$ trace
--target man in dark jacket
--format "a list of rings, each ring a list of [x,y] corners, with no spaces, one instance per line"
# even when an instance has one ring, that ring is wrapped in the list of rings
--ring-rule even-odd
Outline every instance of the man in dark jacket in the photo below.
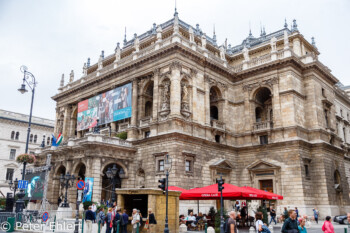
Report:
[[[126,209],[124,209],[123,212],[122,216],[123,220],[122,224],[121,225],[122,233],[127,233],[127,226],[129,219],[129,217],[126,213]]]
[[[299,232],[298,228],[298,224],[296,218],[296,212],[293,210],[289,210],[288,212],[289,216],[290,217],[286,219],[283,225],[281,232],[284,233],[297,233]]]
[[[113,233],[117,233],[117,229],[118,221],[122,220],[121,219],[121,208],[118,208],[114,216],[113,223]],[[121,225],[119,221],[119,226],[121,229]]]
[[[92,221],[93,223],[96,219],[91,206],[89,206],[89,207],[85,214],[86,230],[87,233],[91,233],[92,231]]]

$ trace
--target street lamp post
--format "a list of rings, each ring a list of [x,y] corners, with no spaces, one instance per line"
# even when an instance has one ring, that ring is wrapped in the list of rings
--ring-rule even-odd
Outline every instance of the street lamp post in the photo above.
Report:
[[[65,188],[65,194],[64,203],[60,206],[65,208],[69,207],[69,203],[67,201],[68,188],[72,187],[74,185],[75,177],[74,175],[70,175],[69,171],[68,173],[67,171],[66,175],[61,174],[60,179],[60,181],[62,188]]]
[[[164,233],[169,233],[168,222],[168,193],[169,173],[171,169],[172,165],[172,161],[168,154],[166,156],[165,162],[166,176],[166,209],[165,226]]]
[[[10,190],[13,191],[14,191],[14,193],[13,197],[15,198],[15,194],[18,188],[18,180],[17,177],[13,183],[12,180],[10,180],[9,185]]]
[[[111,181],[112,185],[111,202],[113,204],[109,205],[112,206],[116,200],[115,195],[115,187],[118,182],[118,169],[115,164],[114,164],[112,168],[108,168],[107,172],[106,170],[106,175]]]
[[[30,112],[28,126],[26,143],[25,152],[27,155],[28,151],[28,146],[31,128],[31,126],[32,112],[34,99],[35,89],[37,83],[35,79],[35,76],[30,72],[29,72],[27,67],[22,65],[20,69],[23,74],[24,74],[23,78],[23,82],[21,86],[18,90],[19,92],[23,94],[27,92],[26,85],[27,84],[32,91],[32,94]],[[22,212],[24,207],[24,203],[23,198],[25,195],[25,190],[23,189],[19,189],[19,193],[17,194],[18,198],[17,202],[16,203],[16,212]],[[23,163],[22,180],[26,179],[25,178],[26,164],[28,163],[24,162]]]

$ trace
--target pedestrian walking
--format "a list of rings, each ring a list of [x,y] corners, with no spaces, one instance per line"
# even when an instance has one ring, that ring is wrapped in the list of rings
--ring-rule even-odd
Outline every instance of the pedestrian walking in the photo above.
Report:
[[[289,216],[285,221],[282,228],[281,232],[284,233],[299,233],[298,224],[296,218],[296,214],[295,210],[292,209],[288,211]]]
[[[275,217],[276,219],[276,213],[275,209],[271,208],[270,210],[270,214],[271,218],[269,224],[270,225],[272,221],[274,221],[276,226],[277,223]]]
[[[150,233],[155,233],[155,226],[157,223],[157,221],[156,221],[154,213],[153,213],[151,208],[149,208],[148,211],[148,215],[146,223],[147,227],[147,232]]]
[[[288,212],[287,207],[284,207],[283,218],[284,216],[284,220],[285,222],[288,217],[289,219],[289,215]]]
[[[332,217],[328,216],[327,215],[326,220],[323,225],[322,227],[322,231],[325,233],[334,233],[334,228],[331,222],[331,218]]]
[[[94,213],[92,212],[92,208],[90,205],[89,207],[85,214],[86,231],[86,233],[91,233],[92,231],[92,223],[95,222],[96,219]]]
[[[257,212],[255,216],[256,220],[256,232],[259,233],[259,231],[260,225],[264,225],[263,224],[262,220],[263,216],[262,212]]]
[[[122,216],[123,222],[122,220],[121,227],[122,231],[120,232],[124,233],[127,233],[127,226],[129,219],[129,217],[126,213],[126,209],[124,209]]]
[[[348,224],[348,228],[350,228],[350,224],[349,226],[350,222],[350,213],[347,213],[347,218]]]
[[[228,218],[227,223],[225,227],[224,231],[228,233],[237,233],[237,225],[235,220],[236,218],[236,213],[233,211],[232,210],[229,214],[229,220]]]
[[[299,219],[299,212],[297,207],[295,207],[295,211],[297,216],[297,219]]]
[[[299,223],[298,230],[299,228],[299,233],[307,233],[307,231],[305,226],[306,222],[306,219],[304,218],[299,218]]]
[[[247,213],[247,208],[248,207],[244,206],[241,208],[241,212],[239,213],[241,213],[242,225],[244,228],[248,214]]]
[[[136,233],[137,231],[137,226],[140,221],[140,215],[138,213],[137,209],[133,209],[132,216],[132,223],[131,221],[132,227],[132,233]]]
[[[111,233],[112,228],[113,224],[112,219],[112,208],[109,208],[108,211],[107,215],[105,219],[106,224],[107,228],[106,229],[106,233]]]
[[[105,216],[104,209],[102,208],[100,208],[97,216],[98,222],[97,220],[99,227],[100,225],[100,230],[104,225],[105,220]]]
[[[315,220],[318,225],[318,221],[319,213],[317,209],[313,209],[314,217]]]

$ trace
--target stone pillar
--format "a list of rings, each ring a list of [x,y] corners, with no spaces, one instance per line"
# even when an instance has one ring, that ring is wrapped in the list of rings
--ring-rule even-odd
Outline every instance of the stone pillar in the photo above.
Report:
[[[210,87],[209,78],[206,74],[204,77],[205,83],[205,102],[204,100],[205,108],[205,123],[208,127],[210,124]]]
[[[64,115],[63,130],[62,134],[64,142],[65,141],[68,139],[67,135],[68,137],[69,130],[70,118],[71,110],[70,106],[66,106],[65,109]]]
[[[255,116],[255,114],[253,114],[253,117],[250,113],[250,105],[249,96],[250,92],[246,89],[244,89],[244,113],[245,131],[250,131],[252,128],[252,120]]]
[[[137,123],[137,107],[138,91],[137,79],[134,79],[132,85],[132,110],[131,125],[132,127],[136,127]]]
[[[116,122],[111,122],[111,131],[113,132],[117,132],[117,126]]]
[[[54,135],[58,135],[59,126],[60,122],[59,124],[60,119],[59,108],[56,108],[56,115],[55,122]]]
[[[272,89],[273,94],[272,101],[273,117],[272,121],[273,120],[274,127],[280,127],[282,126],[281,115],[281,108],[280,103],[279,88],[278,79],[277,77],[273,84],[273,91]]]
[[[180,80],[181,78],[180,73],[181,65],[177,62],[173,62],[171,66],[171,75],[170,80],[171,78],[170,97],[170,107],[171,111],[170,115],[173,116],[181,116],[180,112],[181,98],[181,89]]]
[[[158,95],[160,95],[159,90],[159,77],[160,69],[158,68],[157,67],[154,71],[153,80],[154,84],[153,91],[153,96],[152,117],[152,121],[157,121],[158,113],[158,104],[159,98],[162,98]]]
[[[294,40],[293,38],[293,51],[296,55],[301,56],[301,45],[300,40],[299,38],[295,38]]]
[[[90,170],[90,177],[93,177],[94,179],[93,188],[93,192],[92,201],[95,202],[99,202],[101,201],[102,185],[102,177],[101,172],[102,174],[101,167],[101,159],[99,158],[93,158],[91,162],[92,165],[89,170]]]

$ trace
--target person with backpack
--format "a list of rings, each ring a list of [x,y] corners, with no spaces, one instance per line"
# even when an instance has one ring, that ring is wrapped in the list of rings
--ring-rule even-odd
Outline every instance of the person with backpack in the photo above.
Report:
[[[233,211],[232,210],[229,214],[229,218],[226,221],[224,225],[224,232],[227,233],[238,233],[237,230],[237,225],[235,220],[236,218],[236,213]]]

